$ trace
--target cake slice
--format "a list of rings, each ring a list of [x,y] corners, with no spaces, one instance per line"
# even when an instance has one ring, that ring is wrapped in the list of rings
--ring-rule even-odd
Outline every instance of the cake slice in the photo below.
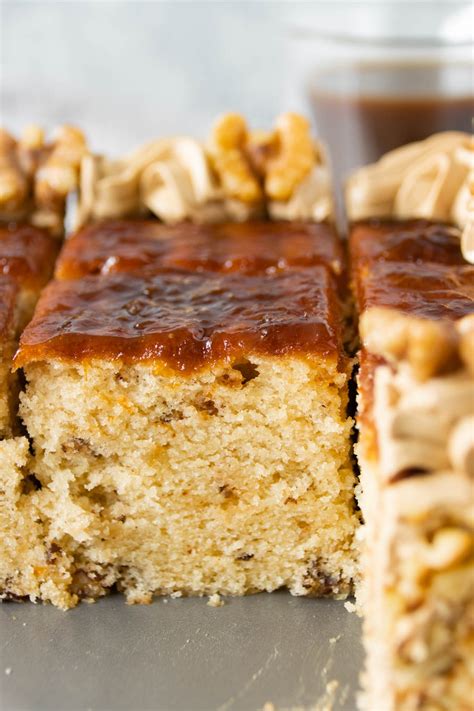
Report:
[[[361,351],[358,379],[358,460],[361,472],[359,501],[364,519],[363,583],[359,594],[365,616],[364,639],[367,655],[362,705],[367,711],[470,710],[474,680],[472,670],[474,602],[474,509],[473,505],[474,405],[474,321],[474,267],[468,264],[461,249],[461,231],[466,229],[467,170],[464,157],[468,136],[451,134],[404,148],[355,174],[349,184],[348,203],[349,215],[360,219],[351,225],[349,245],[352,287],[360,318]]]
[[[16,339],[19,317],[17,305],[18,286],[10,277],[0,275],[0,440],[12,434],[15,416],[13,405],[16,387],[10,372],[11,362],[16,346]]]
[[[19,286],[11,276],[0,275],[0,541],[0,599],[15,599],[25,597],[51,599],[58,605],[63,606],[61,586],[57,586],[56,581],[61,578],[59,555],[53,562],[52,551],[46,548],[43,522],[36,490],[38,482],[30,475],[29,466],[31,461],[28,438],[19,435],[17,412],[18,381],[11,371],[12,358],[17,344],[18,327],[24,315],[19,296]]]
[[[354,536],[358,521],[353,498],[354,480],[350,460],[350,421],[346,414],[349,365],[342,348],[341,315],[333,276],[327,267],[317,266],[274,274],[247,275],[172,271],[152,275],[123,273],[86,276],[74,281],[53,282],[44,292],[34,318],[23,335],[15,366],[24,368],[27,384],[20,410],[35,449],[34,474],[41,485],[42,513],[48,520],[46,545],[69,563],[68,604],[73,606],[79,597],[96,598],[115,586],[124,591],[129,602],[148,602],[154,594],[240,594],[286,587],[296,594],[344,597],[351,591],[357,563]]]
[[[0,273],[10,276],[18,285],[18,302],[19,316],[18,331],[22,329],[30,319],[42,289],[50,279],[53,273],[55,260],[58,253],[58,245],[45,230],[24,224],[20,225],[14,223],[7,226],[0,226]]]
[[[43,132],[37,127],[29,127],[18,140],[0,128],[0,179],[2,187],[0,198],[0,542],[0,599],[26,598],[52,600],[63,608],[60,557],[52,548],[47,549],[44,525],[39,504],[39,483],[30,472],[31,457],[30,445],[18,417],[18,395],[21,381],[17,373],[11,373],[12,360],[21,331],[30,319],[42,288],[52,276],[59,240],[63,235],[64,208],[67,194],[77,182],[78,164],[85,147],[81,133],[69,127],[62,128],[53,142],[45,144]]]
[[[365,709],[434,709],[470,711],[474,684],[472,661],[474,637],[474,506],[473,501],[474,453],[474,321],[462,320],[455,324],[432,321],[385,309],[370,309],[362,315],[361,332],[368,352],[382,359],[373,372],[372,404],[364,403],[370,418],[360,421],[361,441],[358,454],[361,467],[362,508],[366,523],[366,546],[363,574],[365,579],[362,597],[366,618],[364,625],[367,660],[365,682]],[[366,430],[374,427],[375,437],[369,441]]]

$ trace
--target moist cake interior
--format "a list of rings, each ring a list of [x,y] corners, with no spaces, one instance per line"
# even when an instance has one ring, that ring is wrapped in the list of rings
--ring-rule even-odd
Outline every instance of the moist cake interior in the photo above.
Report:
[[[346,199],[351,224],[348,260],[334,228],[326,222],[251,221],[258,216],[325,221],[333,212],[329,176],[322,149],[311,140],[308,122],[292,113],[281,116],[270,133],[252,132],[238,113],[217,120],[207,144],[185,138],[153,142],[118,162],[91,155],[79,130],[64,126],[54,143],[45,145],[42,130],[32,126],[18,142],[4,131],[0,136],[0,161],[14,189],[0,205],[0,215],[11,224],[0,229],[0,598],[50,601],[63,609],[118,588],[130,602],[149,602],[154,594],[242,594],[285,587],[297,595],[346,597],[362,571],[358,594],[365,614],[364,640],[367,652],[363,702],[368,711],[469,711],[472,687],[473,541],[474,268],[464,261],[469,245],[472,151],[467,134],[449,132],[401,149],[350,178]],[[354,319],[360,317],[357,456],[361,479],[356,480],[352,466],[352,420],[347,415]],[[53,280],[43,292],[31,323],[27,326],[43,287],[49,282],[62,233],[65,198],[81,178],[78,218],[85,225],[63,245]],[[151,212],[165,221],[238,219],[241,223],[167,225],[141,218]],[[49,232],[10,222],[20,218],[48,227]],[[391,219],[395,216],[433,216],[429,219]],[[365,519],[361,530],[355,494]],[[102,219],[128,214],[137,219]]]

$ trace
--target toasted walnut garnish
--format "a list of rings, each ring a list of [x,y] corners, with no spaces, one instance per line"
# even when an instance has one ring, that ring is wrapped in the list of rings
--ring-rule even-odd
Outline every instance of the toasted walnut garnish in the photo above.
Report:
[[[277,139],[277,146],[274,154],[267,162],[265,173],[265,192],[270,199],[284,201],[289,199],[296,188],[310,172],[316,162],[315,146],[311,137],[309,122],[303,117],[294,113],[287,113],[282,115],[277,119],[275,131]]]
[[[222,185],[224,191],[227,196],[249,204],[262,202],[263,196],[259,181],[253,173],[246,154],[246,149],[248,137],[248,131],[246,123],[241,115],[234,113],[228,113],[219,118],[214,125],[211,135],[209,150],[215,170]]]
[[[14,220],[28,221],[35,225],[46,228],[53,234],[62,234],[66,199],[69,193],[77,187],[79,176],[79,167],[81,159],[86,153],[86,144],[82,132],[70,126],[64,126],[58,131],[56,140],[46,143],[43,129],[36,125],[30,125],[23,132],[18,142],[5,131],[0,129],[0,219],[5,221]]]
[[[438,570],[444,570],[461,563],[473,554],[474,542],[472,535],[467,531],[458,528],[450,527],[446,527],[441,529],[435,533],[433,540],[427,552],[426,561],[430,568]]]
[[[33,190],[33,183],[34,177],[40,166],[46,159],[51,149],[50,145],[46,144],[44,131],[41,127],[32,124],[26,127],[23,131],[17,145],[17,156],[20,167],[28,181],[30,196]]]
[[[0,128],[0,209],[10,213],[19,209],[22,204],[28,197],[28,182],[19,165],[16,152],[17,146],[17,141],[6,131]]]
[[[454,469],[465,472],[470,476],[474,478],[474,415],[463,418],[459,421],[451,431],[448,444],[448,448],[450,459]]]
[[[39,126],[35,124],[31,124],[24,129],[20,138],[18,145],[20,149],[33,150],[41,149],[44,145],[45,137],[44,130]]]
[[[423,381],[437,374],[449,372],[461,365],[458,348],[459,338],[455,328],[449,323],[437,322],[401,314],[397,311],[387,308],[374,307],[369,309],[362,314],[360,325],[361,335],[365,346],[371,352],[384,357],[389,361],[407,360],[416,379]]]
[[[79,129],[69,126],[63,126],[58,133],[51,153],[37,173],[35,181],[35,198],[39,208],[61,209],[68,194],[74,190],[78,182],[80,162],[86,151],[86,142],[83,134]]]
[[[474,377],[474,314],[471,314],[457,321],[456,327],[460,335],[460,347],[459,345],[460,355],[462,360],[468,370],[470,375]]]
[[[267,131],[258,130],[250,132],[247,144],[246,151],[251,165],[255,173],[264,180],[267,169],[270,160],[275,157],[278,146],[278,138],[275,131]]]

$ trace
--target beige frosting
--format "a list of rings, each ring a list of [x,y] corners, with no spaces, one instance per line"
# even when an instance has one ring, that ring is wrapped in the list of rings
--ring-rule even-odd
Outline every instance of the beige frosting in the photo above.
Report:
[[[466,259],[474,264],[474,138],[465,132],[448,132],[437,133],[425,140],[407,145],[387,153],[378,162],[360,169],[349,179],[346,192],[346,200],[348,215],[351,220],[366,219],[370,217],[421,218],[454,223],[462,229],[461,248]]]
[[[474,381],[465,370],[442,377],[433,378],[423,383],[415,379],[408,368],[401,367],[395,373],[387,366],[381,366],[376,371],[374,383],[374,420],[376,424],[379,454],[379,465],[382,478],[387,481],[395,479],[406,470],[415,469],[434,471],[458,471],[474,477],[474,428],[473,423]]]
[[[331,219],[333,214],[333,203],[329,171],[325,165],[317,165],[295,190],[288,201],[269,201],[268,206],[269,216],[273,219],[294,220],[298,219],[319,222]]]
[[[474,380],[472,342],[474,331],[474,315],[469,315],[453,323],[440,323],[398,313],[388,309],[372,308],[363,313],[361,319],[361,333],[365,347],[375,354],[383,356],[390,364],[375,369],[373,419],[376,428],[380,471],[383,479],[389,481],[395,480],[407,470],[418,469],[433,471],[454,470],[474,477]]]
[[[309,169],[294,187],[288,199],[276,200],[269,197],[263,184],[259,188],[260,177],[242,147],[232,148],[231,165],[227,154],[219,155],[222,147],[204,143],[188,137],[176,137],[150,142],[124,158],[114,161],[90,154],[83,159],[81,173],[81,186],[75,227],[91,220],[141,215],[149,211],[165,222],[172,223],[188,219],[195,222],[210,222],[230,220],[241,221],[267,214],[273,219],[297,219],[321,221],[332,218],[333,206],[329,172],[319,147],[314,145],[306,160]],[[254,181],[261,195],[258,200],[246,200],[240,197],[239,181],[245,179]],[[293,120],[288,130],[288,164],[290,169],[293,160],[291,134],[296,119],[292,115]],[[299,144],[294,150],[296,163],[301,162],[301,156],[297,155]],[[241,118],[227,114],[223,119],[228,122],[233,119]],[[229,179],[223,168],[235,170]],[[303,119],[299,119],[304,130],[306,123]],[[279,164],[283,159],[277,154]]]
[[[77,223],[82,224],[90,220],[121,217],[142,214],[149,210],[165,222],[171,223],[190,218],[197,222],[223,220],[230,216],[232,209],[226,204],[213,176],[204,148],[198,141],[183,136],[170,139],[158,140],[146,144],[130,155],[118,161],[110,161],[99,156],[89,155],[83,160],[81,175],[81,186]]]

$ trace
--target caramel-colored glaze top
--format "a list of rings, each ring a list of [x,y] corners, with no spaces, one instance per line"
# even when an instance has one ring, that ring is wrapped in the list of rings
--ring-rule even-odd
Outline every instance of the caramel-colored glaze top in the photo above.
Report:
[[[0,274],[9,275],[21,286],[39,288],[48,282],[53,272],[54,264],[58,250],[55,240],[44,230],[32,226],[11,224],[11,225],[0,226]]]
[[[9,277],[0,274],[0,355],[7,340],[12,338],[14,329],[16,297],[18,288],[15,282]]]
[[[358,272],[357,286],[357,299],[360,312],[372,306],[383,306],[393,308],[405,313],[436,320],[441,319],[457,319],[474,311],[474,265],[450,266],[429,263],[423,264],[391,262],[379,262],[371,265],[362,265]]]
[[[468,265],[462,256],[458,231],[452,227],[423,220],[391,221],[369,220],[352,225],[349,238],[349,248],[351,267],[351,280],[359,313],[369,306],[385,306],[398,309],[403,312],[432,319],[456,319],[474,311],[474,267]],[[365,457],[377,457],[376,434],[372,419],[374,371],[384,360],[362,348],[359,357],[358,389],[359,393],[358,421],[361,428],[361,443]]]
[[[460,250],[459,235],[455,228],[423,220],[391,221],[370,220],[354,224],[351,228],[349,240],[349,253],[351,264],[351,279],[359,313],[371,306],[387,306],[414,315],[436,319],[457,319],[474,310],[474,268],[465,261]]]
[[[370,220],[354,224],[351,229],[349,242],[351,263],[354,269],[363,262],[386,261],[414,262],[420,264],[431,262],[450,265],[462,265],[466,263],[461,252],[459,230],[451,226],[423,220],[393,221]]]
[[[313,224],[301,222],[252,222],[198,225],[187,222],[172,226],[153,221],[108,221],[87,226],[81,230],[66,243],[58,261],[56,275],[60,279],[72,279],[88,274],[107,274],[117,272],[154,272],[177,268],[191,271],[234,272],[254,275],[284,271],[289,268],[325,264],[337,275],[342,273],[344,258],[342,246],[333,228],[327,224]]]
[[[325,268],[316,266],[310,269],[284,272],[276,275],[243,276],[239,274],[191,273],[180,271],[146,276],[119,274],[88,276],[76,281],[53,281],[43,293],[33,320],[23,333],[15,362],[17,367],[39,360],[61,359],[71,361],[85,361],[93,359],[120,360],[125,362],[160,361],[161,365],[181,372],[191,372],[220,361],[229,361],[252,353],[283,356],[297,354],[309,357],[315,353],[341,359],[339,307],[332,278]]]

